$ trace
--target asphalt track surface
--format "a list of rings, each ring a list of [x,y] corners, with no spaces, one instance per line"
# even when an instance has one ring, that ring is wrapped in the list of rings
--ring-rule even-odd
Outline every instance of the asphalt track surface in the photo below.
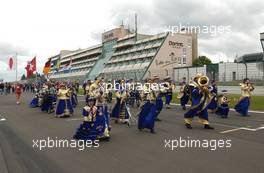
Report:
[[[105,172],[110,173],[131,173],[156,173],[160,172],[173,173],[177,172],[194,173],[220,173],[224,172],[237,173],[264,173],[264,114],[258,113],[251,113],[249,117],[243,117],[239,116],[234,112],[230,112],[230,117],[226,119],[217,118],[214,114],[210,114],[210,124],[215,127],[215,130],[205,130],[195,119],[193,123],[193,129],[189,130],[184,127],[183,120],[183,112],[180,107],[174,106],[170,109],[164,109],[160,115],[162,122],[156,122],[156,134],[152,134],[147,131],[138,132],[135,123],[128,127],[127,125],[111,123],[112,127],[110,142],[102,141],[99,147],[88,147],[81,151],[77,148],[44,148],[41,150],[35,146],[33,148],[33,140],[50,138],[55,139],[66,139],[71,140],[76,129],[82,121],[80,111],[85,102],[81,101],[75,112],[74,116],[66,119],[54,118],[53,114],[42,113],[38,108],[32,109],[27,106],[33,96],[32,94],[23,94],[21,105],[16,105],[14,95],[0,96],[0,173],[7,173],[85,173],[101,173]],[[212,150],[213,147],[188,147],[184,148],[176,147],[176,143],[180,138],[185,139],[202,140],[231,140],[231,147],[227,148],[225,147]],[[172,149],[172,143],[167,144],[169,140],[174,140]],[[138,110],[132,109],[133,116]],[[80,96],[79,100],[84,100]]]

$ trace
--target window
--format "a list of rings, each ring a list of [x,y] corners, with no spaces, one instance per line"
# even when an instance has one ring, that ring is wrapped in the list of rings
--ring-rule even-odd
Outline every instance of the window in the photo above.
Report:
[[[186,56],[184,56],[183,59],[183,64],[186,64]]]
[[[186,48],[183,48],[183,55],[186,55]]]
[[[178,64],[181,64],[181,57],[178,57]]]

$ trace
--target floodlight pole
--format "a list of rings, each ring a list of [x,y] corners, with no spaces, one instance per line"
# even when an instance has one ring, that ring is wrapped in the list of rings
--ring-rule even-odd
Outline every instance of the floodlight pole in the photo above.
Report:
[[[263,83],[263,87],[264,85],[264,32],[262,33],[260,33],[260,41],[262,46],[263,54],[262,64],[263,72],[263,81],[262,79]]]

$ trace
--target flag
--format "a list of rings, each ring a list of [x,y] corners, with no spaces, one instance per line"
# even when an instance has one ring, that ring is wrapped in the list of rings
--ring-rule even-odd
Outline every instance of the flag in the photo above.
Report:
[[[63,68],[63,72],[65,73],[69,73],[71,70],[72,62],[72,58],[69,63],[66,64]]]
[[[28,61],[27,66],[25,68],[27,72],[27,78],[29,78],[34,72],[35,70],[36,72],[36,57],[35,57],[30,61]]]
[[[43,73],[46,75],[48,75],[49,71],[50,73],[51,67],[51,58],[49,58],[49,59],[45,64],[44,68],[43,69]]]
[[[8,60],[8,70],[13,70],[14,68],[15,63],[13,57],[10,57]]]

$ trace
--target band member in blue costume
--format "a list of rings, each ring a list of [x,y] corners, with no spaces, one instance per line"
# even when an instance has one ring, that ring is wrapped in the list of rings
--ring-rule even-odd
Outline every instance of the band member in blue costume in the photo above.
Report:
[[[58,98],[58,102],[56,112],[56,117],[68,117],[72,115],[74,111],[72,106],[70,98],[70,94],[69,89],[68,90],[64,84],[61,84],[60,88],[57,94]]]
[[[116,101],[115,105],[112,110],[111,117],[115,119],[115,123],[120,123],[129,124],[130,113],[126,104],[126,100],[128,99],[129,95],[129,94],[125,89],[124,84],[124,80],[122,80],[119,84],[116,92],[115,93],[116,97]]]
[[[243,116],[248,116],[248,111],[250,104],[250,100],[251,94],[254,89],[254,87],[252,83],[251,84],[248,78],[246,78],[244,79],[242,84],[240,84],[241,88],[241,96],[238,102],[235,106],[235,108],[236,112],[240,113]]]
[[[89,92],[91,84],[91,80],[88,80],[84,89],[85,91],[85,93],[86,97],[85,95],[86,103],[88,103],[88,98],[90,97]]]
[[[153,90],[150,89],[152,88],[145,87],[143,93],[143,99],[144,103],[141,107],[140,111],[138,115],[138,128],[140,131],[144,129],[149,129],[151,133],[155,133],[154,127],[155,125],[155,120],[157,116],[156,100],[156,96]],[[147,81],[150,83],[153,81],[150,79]]]
[[[216,111],[216,113],[219,117],[223,118],[227,118],[228,117],[229,109],[229,104],[230,100],[228,98],[227,94],[227,90],[222,90],[222,94],[220,95],[219,96],[219,102],[218,106],[219,105]]]
[[[103,80],[99,80],[97,87],[93,94],[91,92],[90,95],[95,95],[96,97],[97,114],[96,123],[97,129],[96,127],[97,133],[97,138],[101,140],[106,140],[108,141],[110,137],[110,132],[111,128],[109,122],[108,107],[107,103],[108,95],[106,91],[106,88],[107,86],[103,84]]]
[[[186,83],[186,79],[184,76],[183,79],[181,83],[180,84],[180,91],[177,97],[178,98],[180,99],[180,103],[183,110],[186,110],[186,104],[188,103],[190,96],[189,92],[188,91],[188,85]]]
[[[199,118],[199,122],[203,124],[205,129],[215,129],[209,125],[207,107],[210,102],[210,93],[208,89],[209,81],[208,77],[204,76],[200,74],[197,74],[192,82],[192,83],[189,84],[193,86],[193,88],[191,92],[192,104],[190,109],[185,113],[184,118],[186,128],[191,129],[192,129],[191,123],[194,116],[198,116]]]
[[[159,86],[159,77],[158,76],[154,76],[153,83],[153,84],[158,85],[156,88],[155,86],[156,90],[154,91],[153,91],[155,95],[156,99],[156,110],[157,114],[155,120],[156,121],[160,121],[162,120],[158,118],[158,116],[162,110],[163,108],[163,102],[162,98],[163,96],[166,92],[166,88],[163,86]]]
[[[73,87],[72,86],[70,90],[71,92],[71,100],[73,108],[77,108],[76,107],[78,104],[77,92],[75,88]]]
[[[166,91],[165,98],[165,104],[167,109],[170,109],[170,104],[172,99],[173,91],[173,86],[171,82],[169,75],[167,78],[166,76],[164,80],[165,82]]]
[[[50,92],[49,86],[47,85],[43,85],[43,99],[41,107],[41,111],[45,111],[49,113],[53,112],[54,110],[53,103],[53,99],[54,99],[51,93]]]
[[[218,99],[217,97],[218,91],[217,87],[216,82],[215,80],[212,80],[211,85],[209,88],[209,90],[211,94],[212,98],[211,97],[211,101],[208,106],[208,110],[211,110],[211,112],[215,112],[217,108],[218,104]]]
[[[39,98],[40,94],[39,91],[36,91],[36,93],[34,97],[30,103],[30,107],[33,108],[39,107]]]
[[[87,105],[83,108],[82,113],[82,115],[84,119],[77,130],[73,138],[79,140],[83,140],[88,141],[86,140],[95,141],[97,138],[97,127],[95,123],[97,119],[97,113],[96,100],[94,97],[89,97],[87,100]]]

